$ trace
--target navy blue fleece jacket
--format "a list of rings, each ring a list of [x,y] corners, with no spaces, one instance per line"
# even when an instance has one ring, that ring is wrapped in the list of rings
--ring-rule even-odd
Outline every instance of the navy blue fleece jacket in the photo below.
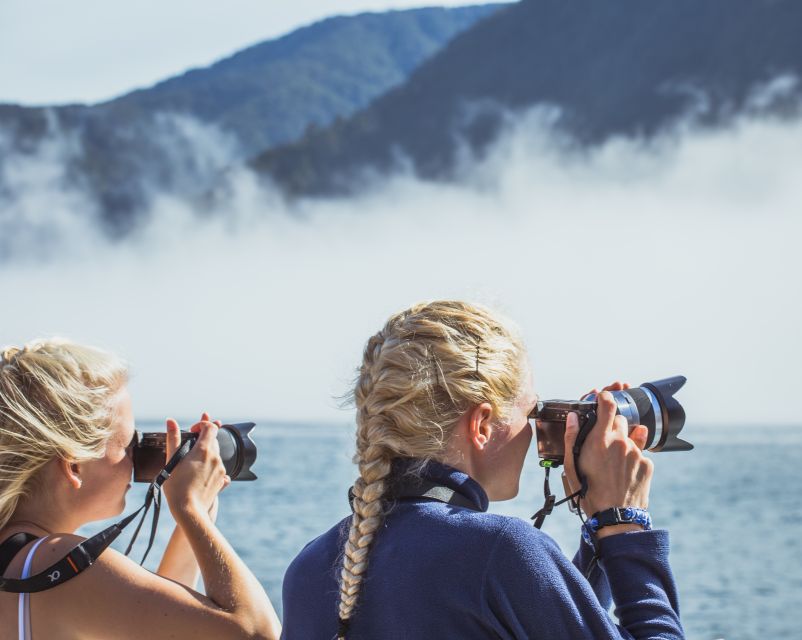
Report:
[[[489,501],[481,486],[464,473],[443,465],[429,464],[423,476],[454,489],[474,503],[476,511],[422,498],[401,499],[388,515],[370,550],[369,566],[349,628],[347,640],[476,639],[530,639],[683,638],[676,587],[668,561],[669,544],[667,531],[630,532],[602,539],[600,568],[595,568],[589,583],[583,576],[593,551],[583,542],[572,564],[551,538],[521,519],[486,513]],[[283,580],[284,640],[331,640],[337,633],[341,555],[351,518],[347,518],[308,544],[292,562]],[[607,613],[612,601],[621,626],[617,626]]]

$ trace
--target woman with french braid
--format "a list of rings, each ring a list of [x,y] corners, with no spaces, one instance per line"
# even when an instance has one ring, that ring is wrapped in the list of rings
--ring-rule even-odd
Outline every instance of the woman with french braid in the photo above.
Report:
[[[618,524],[597,530],[598,564],[592,564],[594,549],[584,541],[571,563],[549,536],[520,519],[488,513],[488,502],[514,498],[533,433],[528,417],[537,402],[523,341],[511,324],[484,307],[451,300],[415,305],[395,315],[368,341],[353,393],[357,413],[356,462],[359,474],[350,492],[352,515],[307,545],[289,567],[283,586],[285,640],[522,639],[682,638],[676,586],[668,563],[668,533],[637,524]],[[653,467],[642,451],[648,434],[642,425],[629,432],[625,419],[616,416],[611,393],[599,393],[597,422],[582,446],[579,462],[590,488],[580,504],[585,514],[622,506],[647,508]],[[565,448],[571,450],[579,429],[575,415],[566,424]],[[569,455],[565,469],[572,487],[580,486]],[[607,613],[614,601],[618,623]],[[617,382],[606,390],[624,388]]]

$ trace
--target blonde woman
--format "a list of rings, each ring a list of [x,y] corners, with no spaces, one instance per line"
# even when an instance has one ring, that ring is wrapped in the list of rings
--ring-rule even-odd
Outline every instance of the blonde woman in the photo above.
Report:
[[[127,370],[117,358],[99,350],[61,340],[37,341],[22,348],[6,348],[0,352],[0,544],[23,532],[34,539],[13,555],[0,551],[3,578],[30,577],[51,566],[82,540],[74,531],[88,522],[114,516],[122,512],[132,473],[131,443],[134,430],[131,402],[126,386]],[[228,484],[215,438],[218,426],[206,415],[192,430],[199,433],[198,441],[163,486],[177,525],[156,573],[151,573],[116,551],[107,548],[93,566],[58,587],[32,594],[0,593],[0,640],[120,639],[277,638],[280,632],[278,620],[262,587],[214,525],[218,492]],[[168,457],[181,445],[178,424],[168,420]],[[195,590],[198,574],[203,576],[206,596]]]
[[[590,572],[591,547],[583,542],[572,565],[550,537],[520,519],[486,513],[488,502],[516,496],[523,463],[533,434],[528,417],[537,401],[522,340],[506,322],[483,307],[459,302],[442,301],[418,305],[391,317],[382,330],[368,340],[353,395],[357,411],[356,460],[359,473],[351,493],[353,514],[307,545],[289,567],[283,586],[285,640],[327,639],[522,639],[682,638],[676,589],[668,562],[668,539],[666,531],[646,531],[634,523],[599,529],[600,565]],[[642,453],[646,427],[637,427],[629,437],[623,418],[616,418],[611,394],[600,394],[598,421],[582,448],[580,464],[591,485],[582,506],[586,514],[617,506],[647,507],[653,465]],[[566,450],[570,451],[579,427],[574,420],[567,427]],[[612,595],[621,626],[607,614]],[[569,457],[567,471],[575,486],[579,486]]]

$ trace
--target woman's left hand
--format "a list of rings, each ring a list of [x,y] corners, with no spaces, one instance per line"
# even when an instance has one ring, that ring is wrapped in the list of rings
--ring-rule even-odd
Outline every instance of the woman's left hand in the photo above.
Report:
[[[170,460],[181,445],[181,432],[178,423],[172,419],[167,419],[166,449],[166,460]],[[206,491],[206,499],[202,500],[201,506],[205,508],[213,523],[216,518],[219,492],[226,488],[232,482],[226,474],[222,488],[212,494]],[[221,426],[221,421],[217,420],[212,421],[209,415],[205,411],[201,417],[201,422],[193,426],[191,431],[197,433],[201,432],[203,423],[212,423],[218,430]],[[174,479],[171,485],[166,484],[164,490],[170,505],[171,511],[176,506],[167,494],[176,487]],[[182,460],[173,472],[174,477],[182,471],[182,465],[186,464],[186,460]],[[221,470],[223,465],[219,460],[219,453],[217,453],[217,443],[213,440],[213,447]],[[195,453],[195,446],[186,457],[190,460]]]
[[[189,542],[180,524],[176,523],[173,533],[170,538],[157,571],[159,575],[185,585],[196,590],[200,573],[197,561],[192,550]],[[173,420],[167,420],[167,439],[166,460],[170,459],[181,443],[181,433],[178,424]],[[207,511],[212,522],[216,522],[219,502],[219,494],[214,497]],[[208,415],[204,413],[201,419],[209,419]],[[221,426],[220,421],[213,421],[217,426]]]

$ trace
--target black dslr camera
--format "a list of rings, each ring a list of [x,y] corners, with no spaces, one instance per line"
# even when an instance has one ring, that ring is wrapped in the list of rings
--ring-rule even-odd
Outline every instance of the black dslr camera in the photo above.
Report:
[[[256,445],[250,436],[255,426],[253,422],[222,425],[218,431],[217,438],[223,463],[227,473],[232,481],[256,480],[257,476],[251,470],[257,455]],[[134,481],[151,483],[165,466],[166,446],[166,432],[150,432],[144,433],[137,431],[134,436],[133,445]],[[199,434],[189,432],[181,432],[181,443],[190,442],[191,449]]]
[[[611,392],[617,406],[617,413],[625,417],[630,427],[643,424],[648,430],[646,449],[650,451],[685,451],[693,449],[693,445],[679,438],[678,434],[684,426],[686,412],[673,396],[687,381],[682,375],[656,381],[643,383],[640,387]],[[564,439],[567,415],[573,411],[578,414],[580,431],[578,442],[579,447],[596,420],[596,396],[592,394],[580,400],[548,400],[539,402],[529,417],[536,420],[537,447],[542,467],[555,467],[564,463]]]
[[[595,394],[590,394],[580,400],[552,400],[540,401],[528,418],[536,420],[537,447],[541,467],[545,467],[544,492],[545,501],[542,508],[532,516],[535,527],[539,529],[554,507],[567,502],[572,512],[581,515],[579,499],[584,498],[588,490],[588,480],[580,468],[579,457],[584,442],[597,420],[597,403]],[[636,425],[647,426],[648,434],[645,449],[652,451],[685,451],[693,449],[693,445],[679,438],[678,434],[684,426],[685,412],[673,396],[687,381],[682,375],[670,378],[644,383],[640,387],[610,392],[616,404],[616,414],[624,416],[630,428]],[[566,497],[558,501],[552,492],[549,482],[550,469],[564,464],[565,455],[571,456],[580,485],[579,490],[572,490],[564,473],[563,480]],[[567,417],[572,411],[578,415],[579,429],[572,451],[565,452],[564,441]],[[598,555],[595,537],[591,535],[591,539]]]

